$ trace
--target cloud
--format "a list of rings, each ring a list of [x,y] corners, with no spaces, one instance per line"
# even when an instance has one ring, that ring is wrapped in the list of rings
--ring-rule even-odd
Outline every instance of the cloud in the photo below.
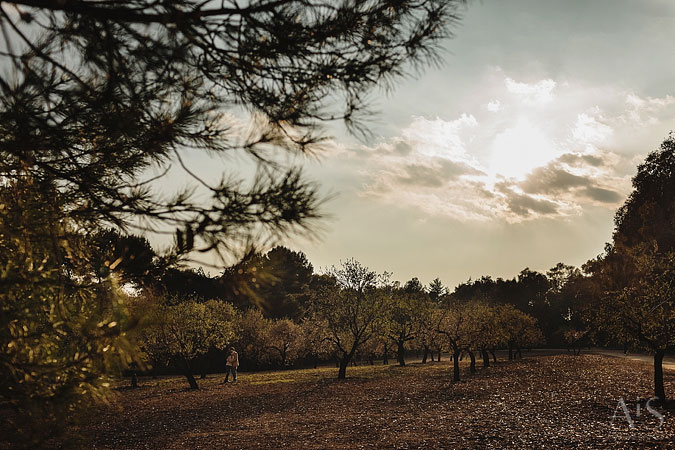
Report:
[[[486,106],[486,109],[491,112],[498,112],[502,110],[501,102],[498,100],[492,100],[494,101],[490,101]]]
[[[518,222],[549,218],[565,219],[583,214],[590,208],[616,209],[631,189],[630,179],[637,165],[651,149],[633,145],[630,139],[637,131],[626,126],[629,115],[635,113],[643,120],[652,117],[661,124],[675,107],[675,98],[668,96],[662,98],[640,97],[618,89],[585,86],[545,79],[530,84],[515,81],[503,74],[485,89],[484,97],[477,95],[475,112],[470,109],[451,118],[414,116],[398,135],[369,146],[360,146],[355,163],[362,183],[359,195],[399,208],[414,208],[429,216],[442,216],[465,222]],[[656,128],[645,125],[644,133],[653,133]]]
[[[567,153],[562,155],[558,158],[559,162],[566,164],[571,167],[580,167],[587,166],[598,167],[604,165],[605,161],[602,157],[590,154]]]
[[[583,191],[583,193],[592,199],[602,203],[616,204],[622,200],[623,200],[623,196],[619,193],[615,191],[608,189],[598,187],[594,186],[587,186]]]
[[[625,95],[625,113],[619,118],[625,123],[635,127],[644,127],[656,125],[660,122],[659,117],[670,110],[671,116],[675,106],[675,97],[668,95],[662,98],[642,97],[632,92]]]
[[[545,196],[556,199],[570,205],[580,205],[586,203],[588,199],[594,204],[608,205],[616,208],[624,197],[622,193],[608,187],[614,184],[621,184],[622,180],[615,176],[608,170],[600,171],[596,169],[600,166],[608,167],[603,161],[603,157],[588,155],[579,155],[572,166],[568,165],[564,162],[570,160],[570,154],[566,154],[546,165],[531,172],[525,180],[517,185],[523,192],[536,196]]]
[[[519,194],[512,191],[507,191],[505,197],[506,203],[508,210],[516,216],[522,218],[526,218],[532,215],[543,216],[550,216],[558,214],[558,205],[551,200],[538,198],[528,195]]]
[[[517,82],[511,78],[506,78],[505,83],[507,91],[520,97],[524,102],[534,104],[542,104],[547,103],[553,100],[553,96],[552,92],[558,83],[550,79],[544,79],[532,84],[521,82]]]
[[[404,184],[420,186],[440,187],[445,185],[450,181],[455,181],[462,176],[473,175],[484,175],[484,173],[462,162],[456,162],[442,158],[436,157],[428,159],[425,163],[415,163],[401,166],[403,174],[397,176],[397,180]]]
[[[518,185],[526,192],[541,194],[555,194],[567,191],[574,188],[589,186],[592,182],[588,178],[572,174],[554,163],[546,166],[535,169],[532,173],[528,175],[527,179]]]
[[[402,130],[401,139],[416,148],[419,153],[434,156],[440,156],[453,159],[463,159],[467,158],[465,134],[479,125],[476,119],[472,114],[463,114],[455,120],[446,121],[439,118],[429,119],[422,117],[414,117],[409,126]]]
[[[587,113],[582,113],[577,116],[576,122],[571,136],[580,141],[592,144],[598,144],[604,142],[607,138],[613,134],[613,129],[609,126],[603,123],[596,117]],[[592,111],[597,115],[599,115],[599,108],[595,107]]]

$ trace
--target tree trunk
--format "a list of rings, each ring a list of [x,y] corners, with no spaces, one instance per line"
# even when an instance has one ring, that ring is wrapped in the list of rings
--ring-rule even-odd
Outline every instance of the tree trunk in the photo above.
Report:
[[[132,373],[131,382],[131,387],[133,388],[137,388],[138,386],[138,380],[136,372],[135,371]]]
[[[339,366],[338,379],[346,379],[346,369],[349,364],[353,359],[353,357],[356,351],[356,347],[353,347],[349,353],[344,353],[340,361]]]
[[[427,361],[428,356],[429,352],[429,348],[426,346],[424,346],[424,350],[423,355],[422,362],[424,365]]]
[[[183,365],[184,371],[183,370],[184,375],[188,381],[189,385],[191,389],[199,389],[199,387],[194,377],[193,371],[191,365],[189,361],[184,360],[182,361]]]
[[[663,377],[663,369],[662,364],[664,355],[664,351],[659,350],[654,355],[654,395],[661,403],[665,405],[666,401],[666,397],[665,393]]]
[[[399,364],[399,366],[405,366],[404,341],[397,341],[397,360]]]
[[[510,361],[512,361],[514,359],[513,352],[513,348],[510,344],[508,350],[509,350],[508,359]]]
[[[346,377],[346,369],[349,363],[351,358],[349,358],[347,354],[339,361],[339,366],[338,379],[345,379]]]
[[[388,365],[388,346],[385,345],[384,349],[383,358],[383,365]]]
[[[191,389],[199,389],[199,387],[190,368],[187,368],[184,373]]]
[[[437,361],[440,362],[441,360],[441,348],[439,348],[438,351],[437,356],[438,354]]]
[[[473,373],[471,374],[476,373],[476,360],[474,352],[470,350],[467,350],[468,353],[470,358],[470,372]]]
[[[453,380],[456,381],[460,381],[459,361],[459,357],[460,351],[456,349],[453,353]]]
[[[496,349],[494,348],[490,350],[490,352],[492,355],[493,359],[493,363],[495,363],[497,362],[496,353]]]
[[[483,360],[483,367],[487,368],[490,364],[489,359],[489,355],[487,350],[482,348],[481,353]]]
[[[313,360],[313,367],[315,370],[318,366],[318,361],[319,359],[317,355],[314,355]]]

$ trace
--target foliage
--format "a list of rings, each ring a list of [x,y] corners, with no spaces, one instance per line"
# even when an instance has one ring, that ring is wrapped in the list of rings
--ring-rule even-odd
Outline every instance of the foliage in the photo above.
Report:
[[[448,294],[448,289],[444,286],[439,278],[435,278],[428,286],[428,293],[431,300],[435,303],[439,303],[444,296]]]
[[[663,141],[659,149],[649,154],[643,163],[639,164],[637,173],[632,180],[633,190],[624,204],[620,207],[615,216],[614,245],[618,247],[628,247],[655,242],[659,252],[666,252],[675,251],[675,199],[675,136],[671,135]]]
[[[278,361],[282,368],[294,362],[298,357],[302,356],[305,349],[305,339],[303,333],[303,328],[294,322],[288,319],[277,319],[272,324],[269,330],[267,347],[272,355],[271,359]]]
[[[255,0],[242,7],[233,2],[161,1],[136,0],[129,2],[12,2],[12,13],[4,3],[0,16],[4,46],[1,55],[3,66],[13,68],[0,78],[0,128],[3,139],[0,149],[6,174],[28,169],[38,182],[53,176],[69,200],[70,213],[121,226],[139,224],[144,229],[176,228],[176,251],[213,250],[225,256],[248,242],[259,231],[278,237],[317,217],[315,188],[303,180],[296,169],[275,169],[275,150],[312,151],[322,139],[322,122],[341,119],[356,130],[361,124],[358,114],[365,111],[367,94],[376,86],[388,83],[411,67],[421,67],[435,59],[437,41],[447,36],[460,1],[427,0],[410,4],[380,0],[353,3]],[[190,170],[184,157],[191,148],[221,154],[241,150],[264,166],[251,188],[245,188],[237,176],[224,177],[221,182],[206,181]],[[169,197],[151,188],[154,177],[143,177],[151,167],[161,177],[168,176],[171,164],[179,167],[197,183]],[[195,187],[211,202],[203,204]],[[240,121],[248,114],[250,131]]]
[[[226,271],[224,277],[233,278],[234,271],[242,270],[237,285],[247,284],[247,289],[241,289],[236,296],[240,299],[237,303],[256,305],[261,307],[266,317],[278,319],[283,318],[299,319],[302,315],[307,302],[309,285],[312,281],[313,267],[304,253],[294,251],[282,246],[277,246],[266,253],[253,255],[246,262]]]
[[[672,197],[675,192],[675,141],[672,136],[663,142],[659,150],[649,154],[633,179],[633,191],[615,216],[615,230],[612,244],[606,246],[604,254],[586,264],[585,269],[591,275],[592,287],[596,295],[594,304],[589,316],[595,325],[616,339],[645,348],[654,353],[654,395],[665,402],[666,398],[663,381],[662,360],[665,353],[675,348],[673,339],[675,279],[673,271],[675,234],[672,226],[675,222],[675,204]]]
[[[428,296],[417,278],[413,278],[401,289],[394,289],[389,296],[389,312],[385,335],[389,339],[393,342],[397,350],[397,358],[400,366],[405,366],[404,352],[407,344],[412,341],[420,334],[427,316],[427,311],[432,307]]]
[[[237,314],[231,304],[216,300],[211,300],[204,302],[193,301],[182,302],[174,305],[166,303],[158,305],[154,312],[153,324],[145,328],[142,333],[142,348],[151,360],[173,362],[182,371],[193,389],[198,388],[194,375],[193,361],[207,352],[212,348],[223,349],[235,339]]]
[[[260,367],[268,362],[267,344],[270,325],[270,320],[264,317],[259,308],[250,308],[242,314],[238,324],[239,332],[238,342],[239,354],[240,360],[252,367]]]
[[[105,278],[113,272],[120,283],[131,283],[134,287],[139,288],[157,285],[156,280],[163,268],[160,259],[146,238],[134,235],[124,235],[113,229],[106,229],[92,237],[94,249],[92,256],[92,263],[98,275]]]
[[[88,230],[79,222],[65,218],[60,213],[63,198],[52,183],[37,184],[28,176],[14,181],[4,180],[0,186],[0,323],[0,346],[3,350],[0,359],[0,402],[12,409],[9,419],[13,429],[11,436],[17,446],[35,447],[49,437],[63,431],[63,422],[75,418],[78,409],[107,396],[106,372],[115,373],[121,364],[130,360],[131,345],[129,332],[135,327],[127,312],[127,299],[119,290],[114,279],[97,276],[88,251]]]
[[[540,345],[544,343],[544,338],[538,325],[536,319],[520,311],[511,305],[506,305],[501,307],[498,313],[510,351],[514,348],[519,355],[522,347],[532,347]]]
[[[388,318],[388,297],[382,288],[388,284],[389,274],[379,275],[353,259],[342,262],[339,268],[333,266],[327,273],[334,278],[333,286],[325,286],[320,292],[316,292],[312,299],[312,305],[309,313],[312,318],[325,325],[329,339],[334,346],[340,361],[340,369],[337,378],[345,378],[346,368],[360,347],[370,339],[382,333],[386,326]]]

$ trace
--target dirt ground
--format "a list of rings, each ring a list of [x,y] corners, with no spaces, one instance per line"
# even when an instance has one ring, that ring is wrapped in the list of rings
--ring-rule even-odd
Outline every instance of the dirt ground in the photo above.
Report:
[[[93,412],[79,430],[90,442],[87,447],[99,449],[312,449],[499,448],[675,448],[675,414],[656,409],[663,417],[663,424],[641,404],[641,414],[637,416],[636,399],[649,399],[652,391],[651,367],[646,363],[597,355],[530,356],[516,362],[500,362],[471,376],[463,366],[463,382],[452,383],[449,361],[422,365],[349,367],[346,381],[334,380],[337,370],[332,368],[251,374],[241,373],[237,384],[220,384],[222,376],[213,376],[201,381],[199,391],[186,390],[187,383],[182,378],[142,379],[139,389],[120,388],[117,403]],[[612,425],[612,418],[620,398],[624,400],[635,426],[630,428],[624,412],[620,408]],[[675,372],[666,371],[666,393],[675,396]]]

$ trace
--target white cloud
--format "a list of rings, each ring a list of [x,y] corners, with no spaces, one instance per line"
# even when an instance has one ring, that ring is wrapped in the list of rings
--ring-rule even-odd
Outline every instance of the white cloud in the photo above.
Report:
[[[517,82],[511,78],[505,78],[505,84],[508,92],[516,95],[522,98],[525,103],[540,104],[547,103],[553,100],[553,96],[552,92],[557,84],[554,80],[548,79],[541,80],[536,83],[532,84],[521,82]]]
[[[440,156],[453,159],[461,158],[462,159],[466,158],[466,148],[464,134],[466,131],[478,126],[478,122],[474,116],[469,114],[463,114],[458,118],[451,121],[446,121],[439,118],[432,120],[427,119],[423,117],[414,117],[411,123],[401,133],[402,138],[415,147],[419,153],[434,156]]]
[[[486,109],[491,112],[498,112],[502,110],[501,102],[498,100],[492,100],[486,105]]]
[[[602,119],[599,113],[599,109],[597,106],[587,113],[582,113],[578,114],[576,122],[571,135],[576,139],[582,142],[596,145],[604,142],[607,138],[613,134],[613,128],[601,122]]]
[[[671,116],[675,108],[675,97],[670,95],[660,98],[647,97],[643,98],[631,92],[625,96],[625,100],[626,110],[621,118],[625,123],[635,128],[640,127],[657,125],[661,122],[660,118],[666,111],[671,110]]]

